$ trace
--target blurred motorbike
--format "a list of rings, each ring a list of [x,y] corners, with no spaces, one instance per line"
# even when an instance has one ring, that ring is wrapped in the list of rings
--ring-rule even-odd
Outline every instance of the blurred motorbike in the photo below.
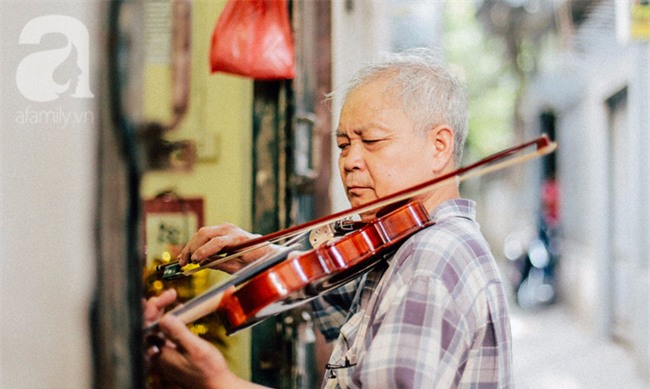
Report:
[[[506,238],[504,244],[504,253],[510,264],[510,271],[509,278],[512,285],[516,303],[523,308],[531,309],[552,304],[557,298],[556,266],[558,257],[557,240],[552,232],[545,228],[540,228],[536,234],[532,234],[532,238],[524,232],[512,232]]]

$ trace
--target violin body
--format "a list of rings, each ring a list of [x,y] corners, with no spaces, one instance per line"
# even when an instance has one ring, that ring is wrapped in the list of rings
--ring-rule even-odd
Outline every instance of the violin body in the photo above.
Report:
[[[226,292],[217,311],[221,317],[229,334],[250,326],[268,317],[285,311],[308,301],[347,282],[371,269],[410,235],[431,224],[427,209],[419,202],[413,201],[377,218],[360,228],[340,238],[297,256],[288,259],[252,278],[247,282]]]

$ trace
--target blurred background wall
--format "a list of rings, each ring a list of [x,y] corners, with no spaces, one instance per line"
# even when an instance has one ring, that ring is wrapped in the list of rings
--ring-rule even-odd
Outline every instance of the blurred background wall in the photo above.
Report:
[[[92,384],[92,356],[89,322],[90,306],[95,285],[95,246],[96,160],[100,119],[98,101],[102,94],[96,73],[100,67],[102,51],[101,40],[106,9],[98,3],[87,3],[82,6],[66,3],[24,3],[3,1],[0,5],[1,72],[0,125],[0,315],[2,319],[0,349],[0,386],[10,388],[46,387],[89,388]],[[54,74],[57,67],[67,60],[60,68],[62,72],[77,72],[79,79],[74,85],[61,83]],[[61,73],[63,81],[70,78]]]

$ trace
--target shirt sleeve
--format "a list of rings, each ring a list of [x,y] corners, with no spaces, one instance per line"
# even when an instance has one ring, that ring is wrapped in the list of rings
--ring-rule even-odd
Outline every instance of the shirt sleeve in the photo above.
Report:
[[[341,286],[311,301],[315,321],[319,329],[328,342],[335,340],[338,336],[340,331],[340,327],[345,323],[354,297],[360,283],[360,279],[356,279]]]
[[[444,388],[457,386],[459,378],[457,373],[463,370],[463,364],[467,357],[468,344],[466,320],[459,314],[447,289],[437,278],[428,276],[416,276],[396,296],[380,319],[375,321],[381,323],[377,328],[373,328],[375,335],[367,351],[357,367],[353,381],[360,387],[385,387],[406,388],[427,387]]]

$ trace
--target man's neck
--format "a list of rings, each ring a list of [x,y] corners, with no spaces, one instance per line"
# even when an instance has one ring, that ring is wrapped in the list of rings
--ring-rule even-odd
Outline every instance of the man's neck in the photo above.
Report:
[[[440,187],[435,189],[431,194],[422,199],[423,204],[428,211],[430,212],[437,208],[441,204],[449,200],[459,198],[460,194],[457,183],[455,182],[451,182],[447,185],[444,185]]]

